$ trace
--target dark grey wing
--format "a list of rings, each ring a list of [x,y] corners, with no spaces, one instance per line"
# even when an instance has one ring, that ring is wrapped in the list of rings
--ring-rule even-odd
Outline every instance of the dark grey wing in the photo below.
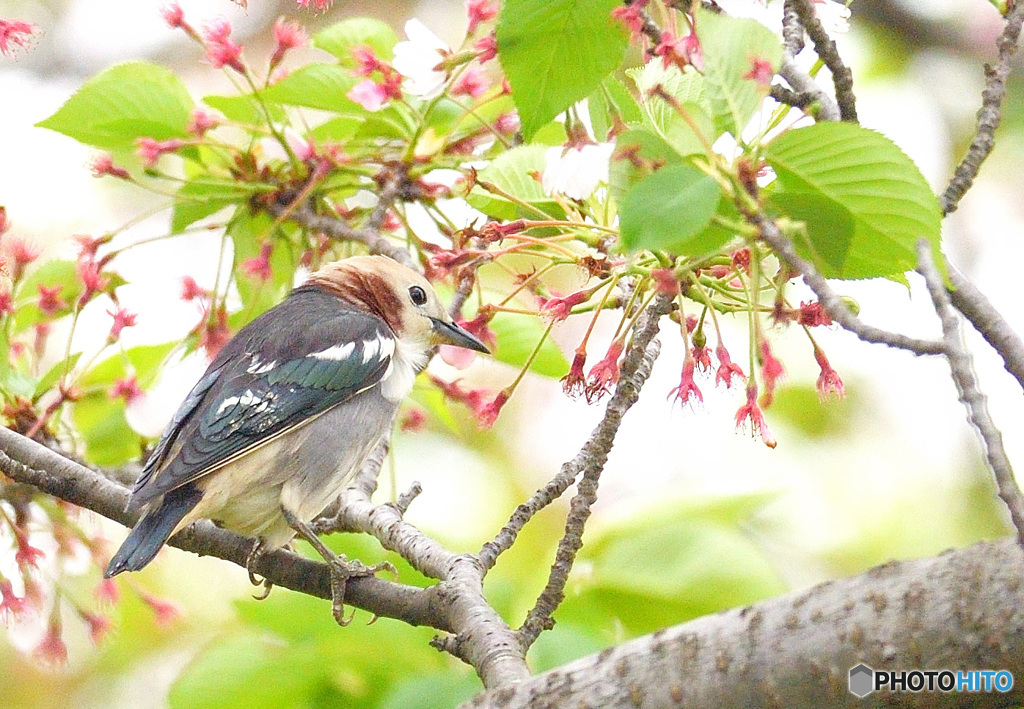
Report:
[[[382,319],[356,310],[336,297],[320,290],[300,289],[245,327],[225,346],[184,401],[157,446],[133,490],[132,505],[142,504],[199,478],[379,383],[389,368],[395,347],[394,335]]]

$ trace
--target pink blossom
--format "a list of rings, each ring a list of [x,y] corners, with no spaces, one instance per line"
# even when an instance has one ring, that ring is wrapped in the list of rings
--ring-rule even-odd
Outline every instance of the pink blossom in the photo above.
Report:
[[[720,342],[716,348],[715,353],[720,363],[716,373],[715,384],[724,383],[727,388],[731,387],[732,376],[738,376],[741,380],[745,378],[745,374],[739,366],[732,362],[731,357],[724,345]]]
[[[695,344],[692,348],[691,353],[699,370],[703,372],[708,372],[711,368],[711,350],[706,346],[699,346]]]
[[[741,77],[745,79],[752,79],[759,85],[763,87],[769,87],[774,76],[774,71],[769,61],[762,57],[755,57],[751,59],[751,70]]]
[[[481,23],[486,22],[492,19],[497,15],[498,9],[497,4],[487,0],[466,0],[466,9],[469,22],[466,34],[471,35]]]
[[[93,594],[96,599],[101,602],[112,603],[116,603],[120,597],[120,590],[115,580],[111,578],[105,578],[100,580],[98,584],[94,587]]]
[[[89,162],[88,166],[93,176],[98,178],[106,176],[111,176],[120,179],[131,180],[131,175],[126,169],[119,167],[114,164],[112,156],[108,153],[101,153],[92,157]]]
[[[108,310],[107,314],[111,316],[114,321],[108,335],[108,341],[115,342],[119,339],[121,332],[124,328],[134,326],[136,323],[137,314],[131,312],[126,309],[118,307],[115,311]]]
[[[356,84],[346,95],[346,97],[363,107],[367,111],[374,112],[378,111],[388,102],[389,98],[386,88],[372,79],[367,78]]]
[[[58,311],[68,307],[67,302],[63,300],[61,295],[63,287],[60,285],[49,287],[39,283],[37,287],[39,293],[39,297],[37,302],[37,306],[44,316],[54,316]]]
[[[110,279],[101,273],[100,266],[96,261],[89,259],[79,258],[76,264],[76,272],[84,287],[82,293],[79,298],[78,305],[83,306],[91,299],[94,294],[101,292],[109,285]]]
[[[497,44],[494,32],[477,39],[473,45],[473,49],[480,53],[477,56],[477,61],[482,64],[489,61],[497,56]]]
[[[33,652],[36,657],[45,662],[56,665],[65,665],[67,661],[67,648],[61,636],[62,631],[58,615],[54,614],[47,628],[46,634]]]
[[[217,310],[214,318],[210,318],[208,313],[204,313],[204,319],[200,327],[198,346],[206,352],[207,356],[212,359],[231,338],[231,332],[227,320],[227,313],[222,305]]]
[[[332,0],[297,0],[297,6],[305,8],[314,8],[315,12],[324,12],[331,7]]]
[[[37,259],[42,252],[42,247],[32,244],[21,238],[8,238],[3,243],[7,254],[13,262],[13,267],[10,276],[13,281],[19,280],[24,272],[25,267]]]
[[[652,51],[655,56],[661,56],[665,69],[674,64],[681,69],[691,64],[698,68],[702,68],[701,48],[696,34],[692,32],[684,37],[677,37],[669,32],[663,32],[659,42]]]
[[[168,25],[172,28],[180,28],[185,26],[184,11],[177,2],[173,2],[161,7],[159,11],[161,16]]]
[[[643,31],[644,27],[644,23],[643,10],[648,0],[636,0],[627,6],[619,6],[612,10],[611,15],[612,18],[624,22],[629,29],[633,40],[638,39]]]
[[[8,288],[0,289],[0,315],[13,313],[15,310],[13,303],[13,299],[11,291]]]
[[[764,383],[765,389],[761,402],[762,406],[766,408],[770,406],[774,398],[774,391],[776,386],[777,380],[784,375],[784,369],[781,363],[773,355],[769,344],[766,339],[761,339],[759,346],[759,354],[758,358],[761,366],[761,373]]]
[[[115,380],[108,394],[111,399],[123,399],[126,404],[131,404],[144,394],[137,382],[135,375],[130,375],[123,378]]]
[[[282,60],[285,54],[289,50],[306,46],[309,41],[304,29],[299,24],[287,21],[282,17],[275,22],[273,29],[276,45],[269,64],[271,68],[276,67]]]
[[[423,430],[427,423],[428,418],[426,413],[421,407],[411,407],[406,410],[401,418],[400,427],[403,432],[417,432]]]
[[[519,131],[521,127],[521,122],[518,113],[513,111],[504,113],[498,116],[494,123],[495,130],[504,135],[508,135],[513,134]]]
[[[624,342],[621,338],[612,341],[604,358],[592,367],[589,374],[585,392],[588,403],[592,403],[602,398],[619,379],[620,373],[618,361],[624,348]]]
[[[838,374],[831,366],[823,351],[819,347],[815,346],[814,351],[814,356],[819,366],[821,371],[816,383],[816,388],[822,401],[829,399],[832,394],[835,394],[837,398],[842,398],[846,395],[844,385]]]
[[[107,616],[82,610],[78,613],[86,623],[88,627],[90,639],[94,644],[98,644],[109,631],[112,626],[110,619]]]
[[[680,381],[679,385],[671,391],[668,398],[677,400],[682,406],[695,400],[703,403],[703,396],[696,384],[694,378],[694,373],[696,361],[692,355],[688,355],[684,360]]]
[[[494,399],[485,405],[478,411],[477,416],[478,423],[481,428],[489,428],[493,426],[503,407],[509,399],[510,393],[506,388],[498,393]]]
[[[737,429],[743,428],[745,422],[749,420],[751,435],[760,436],[764,444],[770,448],[776,448],[777,442],[766,424],[763,413],[757,402],[757,386],[752,381],[748,386],[746,392],[747,402],[739,408],[735,416],[735,421]]]
[[[142,161],[145,168],[153,168],[161,156],[166,153],[177,151],[185,145],[184,141],[180,139],[170,139],[163,141],[158,141],[152,138],[144,137],[136,140],[136,153]]]
[[[207,57],[214,68],[221,68],[227,66],[241,74],[245,74],[245,68],[240,59],[242,47],[230,40],[231,26],[227,19],[223,17],[215,17],[207,22],[203,30],[203,35]]]
[[[798,314],[797,320],[799,324],[807,327],[822,326],[827,326],[832,324],[832,319],[828,313],[820,302],[801,302]]]
[[[589,300],[590,294],[584,291],[579,291],[564,297],[554,297],[546,299],[541,306],[541,314],[550,317],[556,322],[566,319],[571,313],[572,307],[576,306]]]
[[[569,371],[566,376],[561,379],[562,387],[565,394],[574,397],[579,395],[584,392],[586,378],[583,369],[586,360],[587,354],[585,350],[577,350]]]
[[[354,71],[357,76],[368,76],[375,71],[383,71],[388,65],[378,57],[372,48],[366,45],[359,45],[352,48],[350,53],[355,63],[355,67]]]
[[[19,618],[28,608],[27,598],[23,597],[19,597],[15,595],[11,582],[5,578],[0,578],[0,617]]]
[[[197,299],[201,300],[209,297],[209,291],[199,286],[192,276],[185,276],[181,278],[182,285],[182,289],[180,297],[183,301],[190,302]]]
[[[25,21],[0,19],[0,55],[13,56],[16,49],[27,49],[31,43],[32,36],[37,30],[36,25]]]
[[[215,116],[199,108],[193,108],[187,130],[198,138],[202,138],[205,133],[219,125],[219,119]]]
[[[140,599],[154,612],[154,620],[158,626],[166,627],[176,620],[181,614],[181,610],[178,605],[168,600],[160,598],[140,589],[136,589]]]
[[[261,281],[267,281],[271,279],[273,275],[272,267],[270,261],[273,249],[273,245],[270,241],[266,241],[261,246],[259,255],[256,257],[245,259],[240,263],[240,267],[247,275]]]
[[[488,81],[482,69],[474,66],[464,71],[454,83],[451,88],[452,95],[468,95],[472,98],[478,98],[484,94],[488,87]]]

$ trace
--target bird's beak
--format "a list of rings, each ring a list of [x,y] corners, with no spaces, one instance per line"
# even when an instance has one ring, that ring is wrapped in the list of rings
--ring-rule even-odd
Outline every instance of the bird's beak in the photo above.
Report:
[[[472,334],[463,328],[452,322],[446,322],[437,318],[430,318],[432,322],[434,344],[446,344],[469,349],[484,353],[489,353],[487,346]]]

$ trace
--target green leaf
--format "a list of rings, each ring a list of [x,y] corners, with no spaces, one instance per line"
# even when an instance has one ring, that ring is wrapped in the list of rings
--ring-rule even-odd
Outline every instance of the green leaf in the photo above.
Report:
[[[138,137],[150,137],[159,140],[188,136],[187,127],[194,104],[183,82],[166,68],[145,62],[130,62],[112,67],[89,80],[51,116],[35,125],[56,131],[83,143],[105,149],[125,148],[132,145]]]
[[[317,143],[326,142],[346,142],[353,138],[364,124],[365,119],[358,116],[345,116],[329,120],[311,130],[307,136]]]
[[[227,227],[227,234],[233,239],[233,263],[236,276],[235,283],[244,309],[231,318],[232,329],[240,328],[281,300],[291,288],[295,266],[291,244],[285,239],[276,237],[272,230],[274,219],[264,212],[252,214],[245,210],[239,210]],[[272,239],[273,247],[270,258],[272,278],[264,282],[245,273],[239,266],[247,259],[258,257],[264,242]]]
[[[620,202],[634,185],[658,169],[671,165],[683,164],[683,158],[662,138],[653,131],[642,128],[626,130],[616,138],[616,146],[609,170],[609,184],[613,197]]]
[[[125,417],[125,401],[120,398],[113,398],[104,390],[84,396],[73,404],[72,417],[76,429],[86,444],[86,460],[101,466],[122,464],[139,456],[141,452],[141,436],[130,427]]]
[[[352,70],[357,64],[351,53],[354,48],[362,46],[370,47],[378,58],[389,61],[393,58],[393,48],[399,39],[391,27],[384,22],[372,18],[360,17],[345,20],[331,25],[317,33],[313,39],[313,45],[328,52],[338,58],[340,64]]]
[[[691,68],[683,72],[673,65],[666,69],[660,61],[650,61],[641,69],[626,72],[635,81],[643,99],[643,107],[646,123],[681,155],[704,153],[707,145],[713,144],[717,136],[713,122],[708,113],[708,104],[705,94],[705,78]],[[657,86],[675,100],[676,105],[660,96],[650,94]]]
[[[37,401],[40,396],[50,390],[64,374],[73,370],[82,354],[81,351],[70,355],[54,365],[50,369],[47,373],[43,375],[36,384],[32,397],[32,401]]]
[[[538,129],[574,103],[586,97],[598,87],[603,78],[616,68],[622,60],[629,40],[625,26],[611,17],[611,11],[621,4],[616,0],[506,0],[502,5],[496,33],[500,61],[512,88],[512,95],[520,114],[524,134],[528,141]]]
[[[825,122],[785,132],[766,147],[765,158],[779,176],[769,204],[786,216],[806,223],[807,240],[795,239],[798,250],[813,261],[826,277],[853,279],[897,276],[916,266],[916,241],[926,238],[938,253],[942,215],[936,198],[915,164],[891,141],[879,133],[853,123]]]
[[[700,10],[697,15],[696,27],[704,58],[704,73],[707,95],[711,105],[716,126],[720,132],[729,132],[738,138],[744,128],[759,108],[768,91],[768,86],[758,84],[753,78],[746,78],[754,68],[754,61],[766,61],[776,73],[781,65],[782,53],[780,42],[773,32],[759,22],[749,18],[736,18]]]
[[[512,220],[525,217],[537,218],[543,213],[559,218],[565,214],[553,198],[545,194],[538,179],[531,175],[542,173],[545,167],[545,146],[531,145],[516,147],[500,155],[478,174],[478,181],[492,183],[506,194],[521,202],[533,205],[540,211],[534,211],[500,195],[486,191],[477,185],[466,200],[474,207],[495,219]]]
[[[262,104],[251,94],[226,96],[212,95],[202,98],[203,102],[221,113],[230,121],[246,124],[263,125],[268,120],[265,111],[269,112],[271,120],[278,123],[283,123],[286,119],[286,114],[281,106],[270,103]]]
[[[53,260],[45,263],[31,273],[19,284],[16,299],[16,311],[13,315],[13,327],[16,332],[23,331],[40,321],[43,316],[37,305],[40,286],[50,288],[61,286],[60,297],[67,305],[51,317],[60,317],[70,312],[72,306],[82,294],[82,284],[77,274],[75,262],[66,260]]]
[[[597,89],[588,98],[588,109],[594,134],[599,141],[604,141],[613,127],[616,118],[623,123],[628,124],[639,122],[642,118],[641,109],[627,88],[615,75],[605,78]]]
[[[696,239],[718,210],[721,192],[717,182],[694,166],[687,164],[679,164],[666,167],[643,179],[630,190],[620,205],[620,221],[623,244],[631,251],[646,249],[662,249],[685,255],[699,255],[718,249],[724,241]]]
[[[122,352],[118,352],[92,367],[80,379],[80,386],[84,389],[109,388],[117,380],[126,376],[129,370],[135,375],[139,386],[144,389],[152,385],[159,373],[160,367],[178,343],[171,342],[153,345],[143,345],[130,348]]]
[[[545,332],[546,326],[539,318],[530,316],[498,314],[489,324],[497,339],[493,354],[494,359],[518,368],[523,367]],[[549,336],[541,346],[530,368],[531,372],[553,378],[559,378],[565,375],[569,368],[569,364],[554,341]]]
[[[357,79],[346,69],[340,66],[323,64],[312,64],[302,67],[260,93],[262,98],[268,102],[292,105],[337,112],[344,114],[365,114],[365,110],[345,95],[357,84]]]
[[[193,223],[229,206],[246,203],[255,191],[252,187],[234,180],[203,176],[191,180],[183,184],[176,194],[171,223],[171,233],[178,233]]]

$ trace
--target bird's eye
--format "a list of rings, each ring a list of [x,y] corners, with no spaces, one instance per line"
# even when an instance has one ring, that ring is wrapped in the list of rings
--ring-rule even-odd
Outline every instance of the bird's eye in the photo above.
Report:
[[[409,288],[409,294],[412,301],[415,305],[420,306],[424,305],[427,301],[427,295],[425,291],[421,286],[414,285]]]

